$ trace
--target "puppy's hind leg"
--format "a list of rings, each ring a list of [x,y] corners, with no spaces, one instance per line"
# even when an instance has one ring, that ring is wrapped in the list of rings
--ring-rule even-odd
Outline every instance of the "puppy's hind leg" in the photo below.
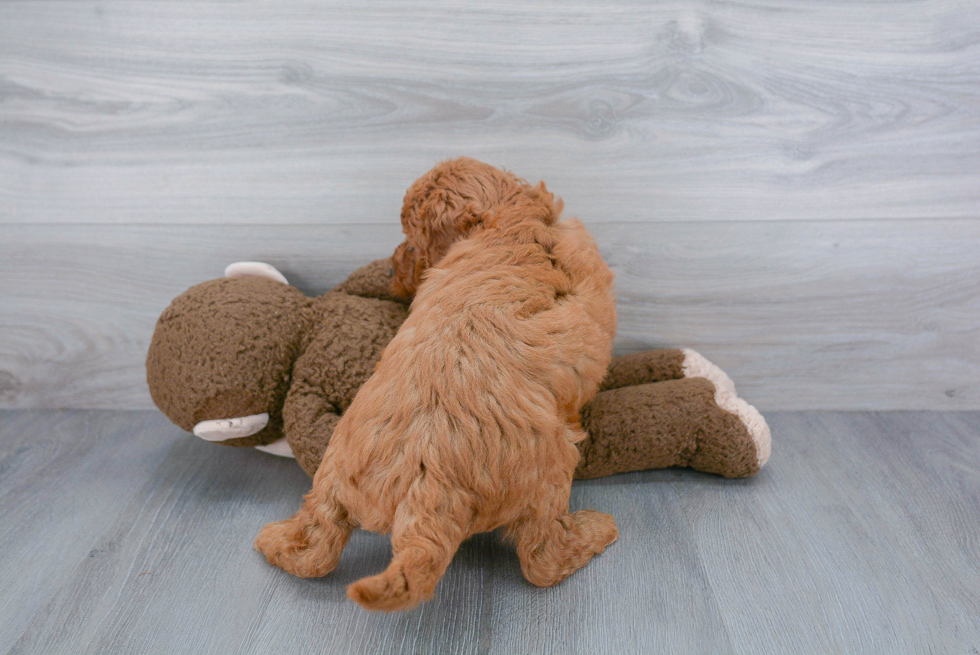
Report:
[[[542,587],[553,586],[587,564],[593,556],[600,553],[619,537],[615,522],[611,515],[590,510],[583,510],[568,514],[567,509],[567,491],[563,510],[542,515],[539,507],[530,507],[525,517],[508,526],[508,536],[514,540],[524,576],[532,584]]]
[[[427,481],[423,475],[410,490],[395,512],[392,534],[393,559],[386,570],[380,574],[362,579],[351,584],[347,592],[348,597],[367,609],[388,611],[405,610],[431,598],[438,582],[442,577],[460,544],[468,535],[468,530],[473,514],[472,507],[466,499]]]
[[[336,567],[347,539],[354,527],[345,508],[338,502],[334,494],[331,468],[329,464],[320,468],[315,476],[312,490],[306,495],[303,507],[289,520],[267,524],[260,532],[254,544],[255,548],[265,555],[269,562],[294,575],[305,578],[320,577],[329,573]]]

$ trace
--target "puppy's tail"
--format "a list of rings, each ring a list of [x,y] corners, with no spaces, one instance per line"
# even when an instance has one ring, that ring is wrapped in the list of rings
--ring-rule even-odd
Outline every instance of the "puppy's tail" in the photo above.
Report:
[[[438,583],[463,539],[467,536],[465,532],[473,513],[458,497],[450,503],[450,496],[435,489],[427,489],[424,473],[396,510],[392,534],[393,560],[383,573],[356,581],[349,586],[347,592],[348,597],[367,609],[390,611],[407,610],[431,598]]]

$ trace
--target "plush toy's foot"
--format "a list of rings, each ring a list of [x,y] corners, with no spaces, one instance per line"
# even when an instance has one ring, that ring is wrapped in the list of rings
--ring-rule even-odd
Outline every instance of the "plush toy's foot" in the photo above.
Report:
[[[771,436],[765,420],[757,410],[736,395],[734,385],[725,373],[693,350],[676,351],[684,377],[602,391],[582,410],[582,425],[590,437],[579,445],[582,459],[576,472],[577,478],[594,478],[620,472],[677,466],[691,467],[697,470],[734,478],[754,475],[768,460],[771,449]]]
[[[756,408],[737,396],[734,384],[727,374],[714,364],[692,349],[681,349],[684,354],[683,370],[687,378],[705,378],[715,386],[714,398],[717,405],[724,410],[738,417],[748,433],[755,448],[758,468],[763,467],[771,455],[771,432],[764,418]]]

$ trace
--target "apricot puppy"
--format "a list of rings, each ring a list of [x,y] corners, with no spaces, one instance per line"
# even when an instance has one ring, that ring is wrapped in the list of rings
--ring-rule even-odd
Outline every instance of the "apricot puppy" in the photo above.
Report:
[[[525,579],[538,586],[552,586],[580,568],[618,537],[613,517],[591,510],[568,513],[570,486],[579,454],[574,444],[586,437],[576,422],[580,408],[594,396],[609,363],[616,322],[612,286],[613,276],[584,227],[576,220],[560,221],[552,195],[542,185],[507,205],[492,209],[423,276],[409,316],[385,351],[375,373],[362,387],[336,427],[302,508],[291,519],[265,526],[254,543],[271,563],[301,577],[321,577],[334,569],[353,528],[392,533],[393,560],[384,572],[349,585],[348,596],[368,609],[402,610],[429,599],[463,539],[502,526],[515,545]]]

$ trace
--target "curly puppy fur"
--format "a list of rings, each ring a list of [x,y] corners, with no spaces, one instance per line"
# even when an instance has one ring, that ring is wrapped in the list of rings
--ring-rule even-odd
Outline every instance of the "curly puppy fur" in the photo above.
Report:
[[[526,189],[517,202],[477,217],[477,225],[425,274],[409,316],[383,354],[375,374],[364,384],[337,426],[302,508],[289,520],[265,526],[255,544],[271,563],[302,577],[323,576],[335,568],[347,538],[354,527],[392,534],[393,559],[386,571],[350,584],[347,595],[368,609],[402,610],[429,599],[463,539],[502,526],[515,545],[525,578],[537,586],[552,586],[583,566],[619,536],[612,516],[594,511],[568,512],[570,485],[579,454],[574,444],[586,437],[578,424],[578,411],[595,394],[609,364],[616,323],[611,272],[601,258],[593,240],[577,220],[558,222],[559,209],[542,185],[536,193]]]

